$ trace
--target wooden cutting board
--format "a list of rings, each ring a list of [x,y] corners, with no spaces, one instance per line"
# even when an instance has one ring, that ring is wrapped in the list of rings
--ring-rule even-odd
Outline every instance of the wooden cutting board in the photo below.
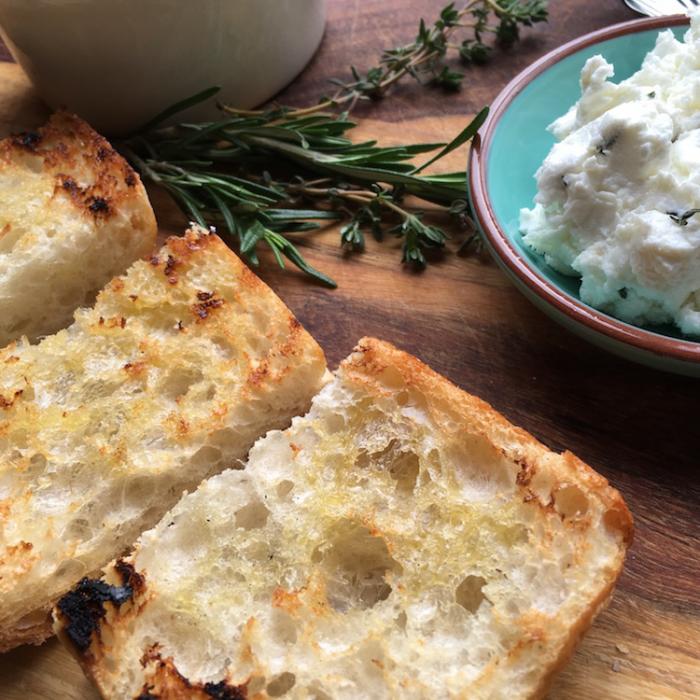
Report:
[[[599,618],[550,694],[551,700],[687,700],[700,697],[700,583],[698,575],[698,472],[698,439],[689,437],[697,429],[698,383],[653,372],[613,359],[566,334],[524,301],[490,261],[479,258],[466,259],[450,254],[419,275],[400,268],[398,242],[370,243],[363,257],[346,259],[337,248],[337,230],[330,229],[314,237],[304,249],[311,263],[333,276],[340,285],[336,292],[321,288],[293,272],[281,272],[263,255],[261,274],[323,345],[333,367],[363,333],[384,337],[414,353],[465,388],[486,398],[515,422],[526,427],[556,449],[567,446],[605,473],[623,492],[637,518],[637,540],[613,603]],[[98,697],[72,658],[54,639],[40,647],[24,647],[0,656],[0,699],[5,700],[91,700]],[[410,117],[400,121],[366,120],[357,134],[386,142],[443,141],[465,125],[465,116]],[[0,129],[36,124],[46,114],[19,68],[12,64],[0,64]],[[168,199],[153,191],[152,195],[162,234],[182,231],[183,219]],[[466,152],[455,153],[446,167],[463,168]]]

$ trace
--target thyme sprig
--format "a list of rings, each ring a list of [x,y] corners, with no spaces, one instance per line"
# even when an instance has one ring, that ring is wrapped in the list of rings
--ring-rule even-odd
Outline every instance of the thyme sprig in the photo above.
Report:
[[[118,146],[144,178],[165,188],[190,218],[202,225],[214,225],[253,264],[257,266],[259,245],[267,245],[282,268],[287,260],[325,285],[336,286],[331,279],[308,263],[288,234],[303,235],[333,220],[344,220],[340,233],[341,245],[350,252],[364,249],[366,231],[380,239],[386,234],[402,238],[402,261],[424,267],[428,250],[442,248],[448,236],[444,230],[426,222],[423,209],[427,203],[448,213],[471,232],[462,248],[470,248],[476,240],[467,200],[465,171],[436,175],[423,174],[424,169],[473,137],[489,111],[485,108],[448,144],[421,144],[384,147],[371,140],[354,144],[346,135],[356,124],[348,119],[348,111],[360,100],[377,99],[405,75],[448,88],[457,88],[465,76],[448,68],[444,61],[449,50],[457,50],[464,62],[483,62],[490,50],[483,38],[491,32],[501,44],[512,44],[519,36],[519,27],[546,20],[546,0],[470,0],[458,10],[453,2],[442,9],[439,19],[429,27],[421,20],[415,42],[383,53],[379,64],[362,75],[352,67],[352,81],[334,81],[338,88],[333,95],[308,108],[275,107],[265,110],[242,111],[220,104],[221,118],[211,122],[162,126],[181,111],[214,96],[219,89],[212,87],[167,109]],[[452,41],[455,31],[468,29],[472,33],[458,45]],[[415,166],[415,159],[432,153],[421,166]],[[343,107],[342,113],[330,113],[326,110]]]
[[[377,64],[362,74],[354,65],[350,67],[351,79],[330,81],[337,87],[331,95],[322,97],[317,105],[300,108],[282,108],[295,118],[340,107],[350,110],[361,100],[377,100],[383,97],[390,88],[406,76],[410,76],[421,84],[437,85],[448,90],[459,90],[465,77],[463,72],[451,69],[445,62],[450,52],[458,54],[463,63],[483,64],[489,57],[495,43],[501,46],[511,46],[519,39],[521,26],[528,26],[548,20],[547,0],[469,0],[458,9],[453,1],[442,9],[437,20],[429,27],[422,18],[414,41],[396,48],[384,50]],[[268,114],[265,110],[242,111],[226,107],[235,114],[250,116]],[[456,32],[463,35],[461,42],[455,40]],[[494,37],[495,41],[489,42],[488,36]]]

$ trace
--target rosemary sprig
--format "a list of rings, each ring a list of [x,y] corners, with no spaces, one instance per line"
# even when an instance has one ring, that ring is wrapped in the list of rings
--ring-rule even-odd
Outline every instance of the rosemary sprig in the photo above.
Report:
[[[192,220],[204,225],[213,224],[238,241],[241,254],[257,265],[256,245],[267,243],[281,267],[285,258],[308,274],[333,287],[333,281],[307,263],[298,250],[282,233],[300,233],[317,229],[322,221],[346,218],[351,222],[341,230],[341,243],[351,250],[364,248],[363,228],[368,224],[378,238],[383,230],[404,237],[403,260],[424,266],[424,249],[443,246],[447,234],[422,222],[421,213],[403,203],[407,195],[448,208],[457,200],[463,200],[466,190],[465,172],[423,176],[413,162],[414,157],[440,149],[440,158],[472,137],[488,115],[486,108],[449,144],[422,144],[407,146],[382,147],[371,141],[354,143],[344,136],[356,124],[332,115],[318,114],[297,118],[282,115],[272,121],[265,117],[227,116],[220,121],[158,128],[129,138],[119,147],[145,178],[166,188]],[[275,163],[280,173],[274,178],[268,170],[270,164]],[[293,170],[293,177],[282,175]]]
[[[456,88],[463,78],[442,63],[449,49],[457,49],[464,61],[480,62],[490,50],[481,40],[489,31],[504,45],[517,40],[519,28],[546,19],[546,0],[470,0],[459,10],[450,2],[430,28],[422,20],[414,43],[384,52],[378,65],[362,76],[352,68],[353,81],[338,83],[336,94],[311,107],[299,109],[279,107],[263,111],[243,111],[220,105],[222,115],[219,121],[162,126],[163,122],[186,108],[212,97],[218,90],[212,87],[165,110],[118,146],[145,180],[164,186],[191,219],[203,225],[215,224],[253,265],[258,265],[258,245],[267,245],[282,268],[287,260],[325,285],[336,286],[332,279],[308,264],[287,234],[305,234],[332,220],[346,220],[340,231],[341,245],[349,251],[363,250],[367,230],[379,239],[386,233],[403,238],[402,261],[419,266],[427,264],[426,251],[444,246],[448,233],[425,222],[420,202],[436,205],[472,231],[462,248],[469,247],[476,241],[467,201],[465,171],[427,176],[422,170],[472,138],[487,116],[486,107],[449,144],[423,144],[383,147],[372,141],[353,143],[346,135],[355,125],[346,113],[359,100],[379,98],[403,76]],[[473,33],[458,46],[449,41],[454,31],[468,27]],[[416,157],[433,153],[420,167],[414,164]],[[332,114],[323,110],[344,105],[344,113]]]

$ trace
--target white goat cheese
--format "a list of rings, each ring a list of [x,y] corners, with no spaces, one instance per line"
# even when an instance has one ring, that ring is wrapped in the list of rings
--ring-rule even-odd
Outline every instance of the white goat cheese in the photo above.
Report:
[[[700,335],[700,213],[690,214],[693,209],[700,208],[700,13],[695,13],[682,43],[668,30],[661,32],[639,71],[619,84],[611,83],[614,67],[598,54],[587,61],[581,73],[581,99],[548,128],[558,140],[535,175],[538,187],[534,208],[520,210],[520,226],[524,242],[560,272],[581,277],[580,298],[584,302],[633,324],[675,323],[685,335]]]

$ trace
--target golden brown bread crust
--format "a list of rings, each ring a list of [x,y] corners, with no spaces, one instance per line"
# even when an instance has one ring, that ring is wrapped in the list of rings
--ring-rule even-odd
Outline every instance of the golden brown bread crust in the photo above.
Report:
[[[507,443],[512,437],[512,447],[503,449],[503,453],[521,466],[516,482],[524,499],[546,509],[553,507],[553,500],[545,502],[529,488],[537,472],[540,459],[550,451],[529,433],[513,425],[486,402],[463,391],[416,358],[402,352],[390,344],[373,338],[364,337],[360,340],[353,354],[342,363],[343,371],[360,383],[372,384],[372,391],[381,392],[383,388],[377,378],[389,369],[398,369],[405,384],[415,386],[424,394],[434,399],[429,407],[434,411],[444,411],[446,405],[454,406],[454,414],[467,412],[480,423],[484,436],[497,444]],[[634,527],[632,516],[619,491],[610,486],[608,480],[573,454],[567,451],[561,456],[573,482],[584,484],[587,490],[596,494],[603,502],[607,510],[605,522],[610,529],[619,533],[626,549],[632,544]],[[571,627],[567,643],[545,671],[533,698],[545,697],[557,672],[566,665],[584,635],[597,615],[607,604],[611,597],[624,560],[624,551],[615,575],[576,623]]]
[[[32,614],[32,617],[38,617],[43,614],[43,618],[39,621],[26,626],[20,629],[16,627],[11,630],[9,636],[4,635],[0,635],[0,653],[4,653],[20,645],[40,645],[49,638],[53,634],[52,625],[51,604],[43,611],[38,611]]]
[[[382,382],[379,378],[388,371],[399,371],[406,386],[415,386],[421,393],[430,398],[430,410],[436,415],[436,422],[445,424],[467,413],[492,445],[501,445],[502,453],[521,467],[516,482],[522,493],[523,500],[532,501],[544,509],[551,509],[554,503],[544,500],[530,488],[537,475],[540,460],[550,454],[550,450],[525,430],[515,426],[483,400],[462,390],[417,359],[380,340],[366,337],[360,340],[353,354],[341,364],[344,374],[360,384],[369,384],[374,393],[385,392],[386,377]],[[608,480],[569,451],[563,453],[563,463],[573,482],[584,484],[587,490],[597,495],[603,502],[609,514],[606,518],[606,524],[612,530],[619,532],[626,546],[631,544],[633,536],[633,519],[619,491],[610,486]],[[568,484],[562,479],[561,488]]]
[[[81,214],[99,219],[109,219],[125,200],[145,195],[140,177],[107,141],[76,115],[62,111],[53,114],[44,126],[35,131],[21,133],[0,141],[0,168],[6,167],[19,157],[36,156],[42,159],[42,169],[56,178],[55,196],[67,197]],[[155,241],[156,227],[155,218],[151,209],[146,207],[141,214],[149,220],[144,223],[147,234]],[[94,182],[87,186],[82,186],[68,173],[81,172],[90,172]],[[7,232],[1,231],[0,236]]]
[[[557,658],[543,672],[543,676],[537,688],[532,695],[533,700],[539,700],[545,698],[557,673],[566,666],[573,655],[577,647],[597,616],[608,604],[612,596],[616,581],[616,578],[608,585],[592,603],[584,615],[571,627],[569,637],[565,646],[563,646]]]
[[[145,697],[166,698],[170,700],[210,700],[220,698],[227,700],[245,700],[249,698],[246,685],[236,686],[224,682],[192,683],[177,670],[171,657],[162,658],[157,644],[145,653],[142,662],[145,669],[146,680],[141,690],[141,698]]]

